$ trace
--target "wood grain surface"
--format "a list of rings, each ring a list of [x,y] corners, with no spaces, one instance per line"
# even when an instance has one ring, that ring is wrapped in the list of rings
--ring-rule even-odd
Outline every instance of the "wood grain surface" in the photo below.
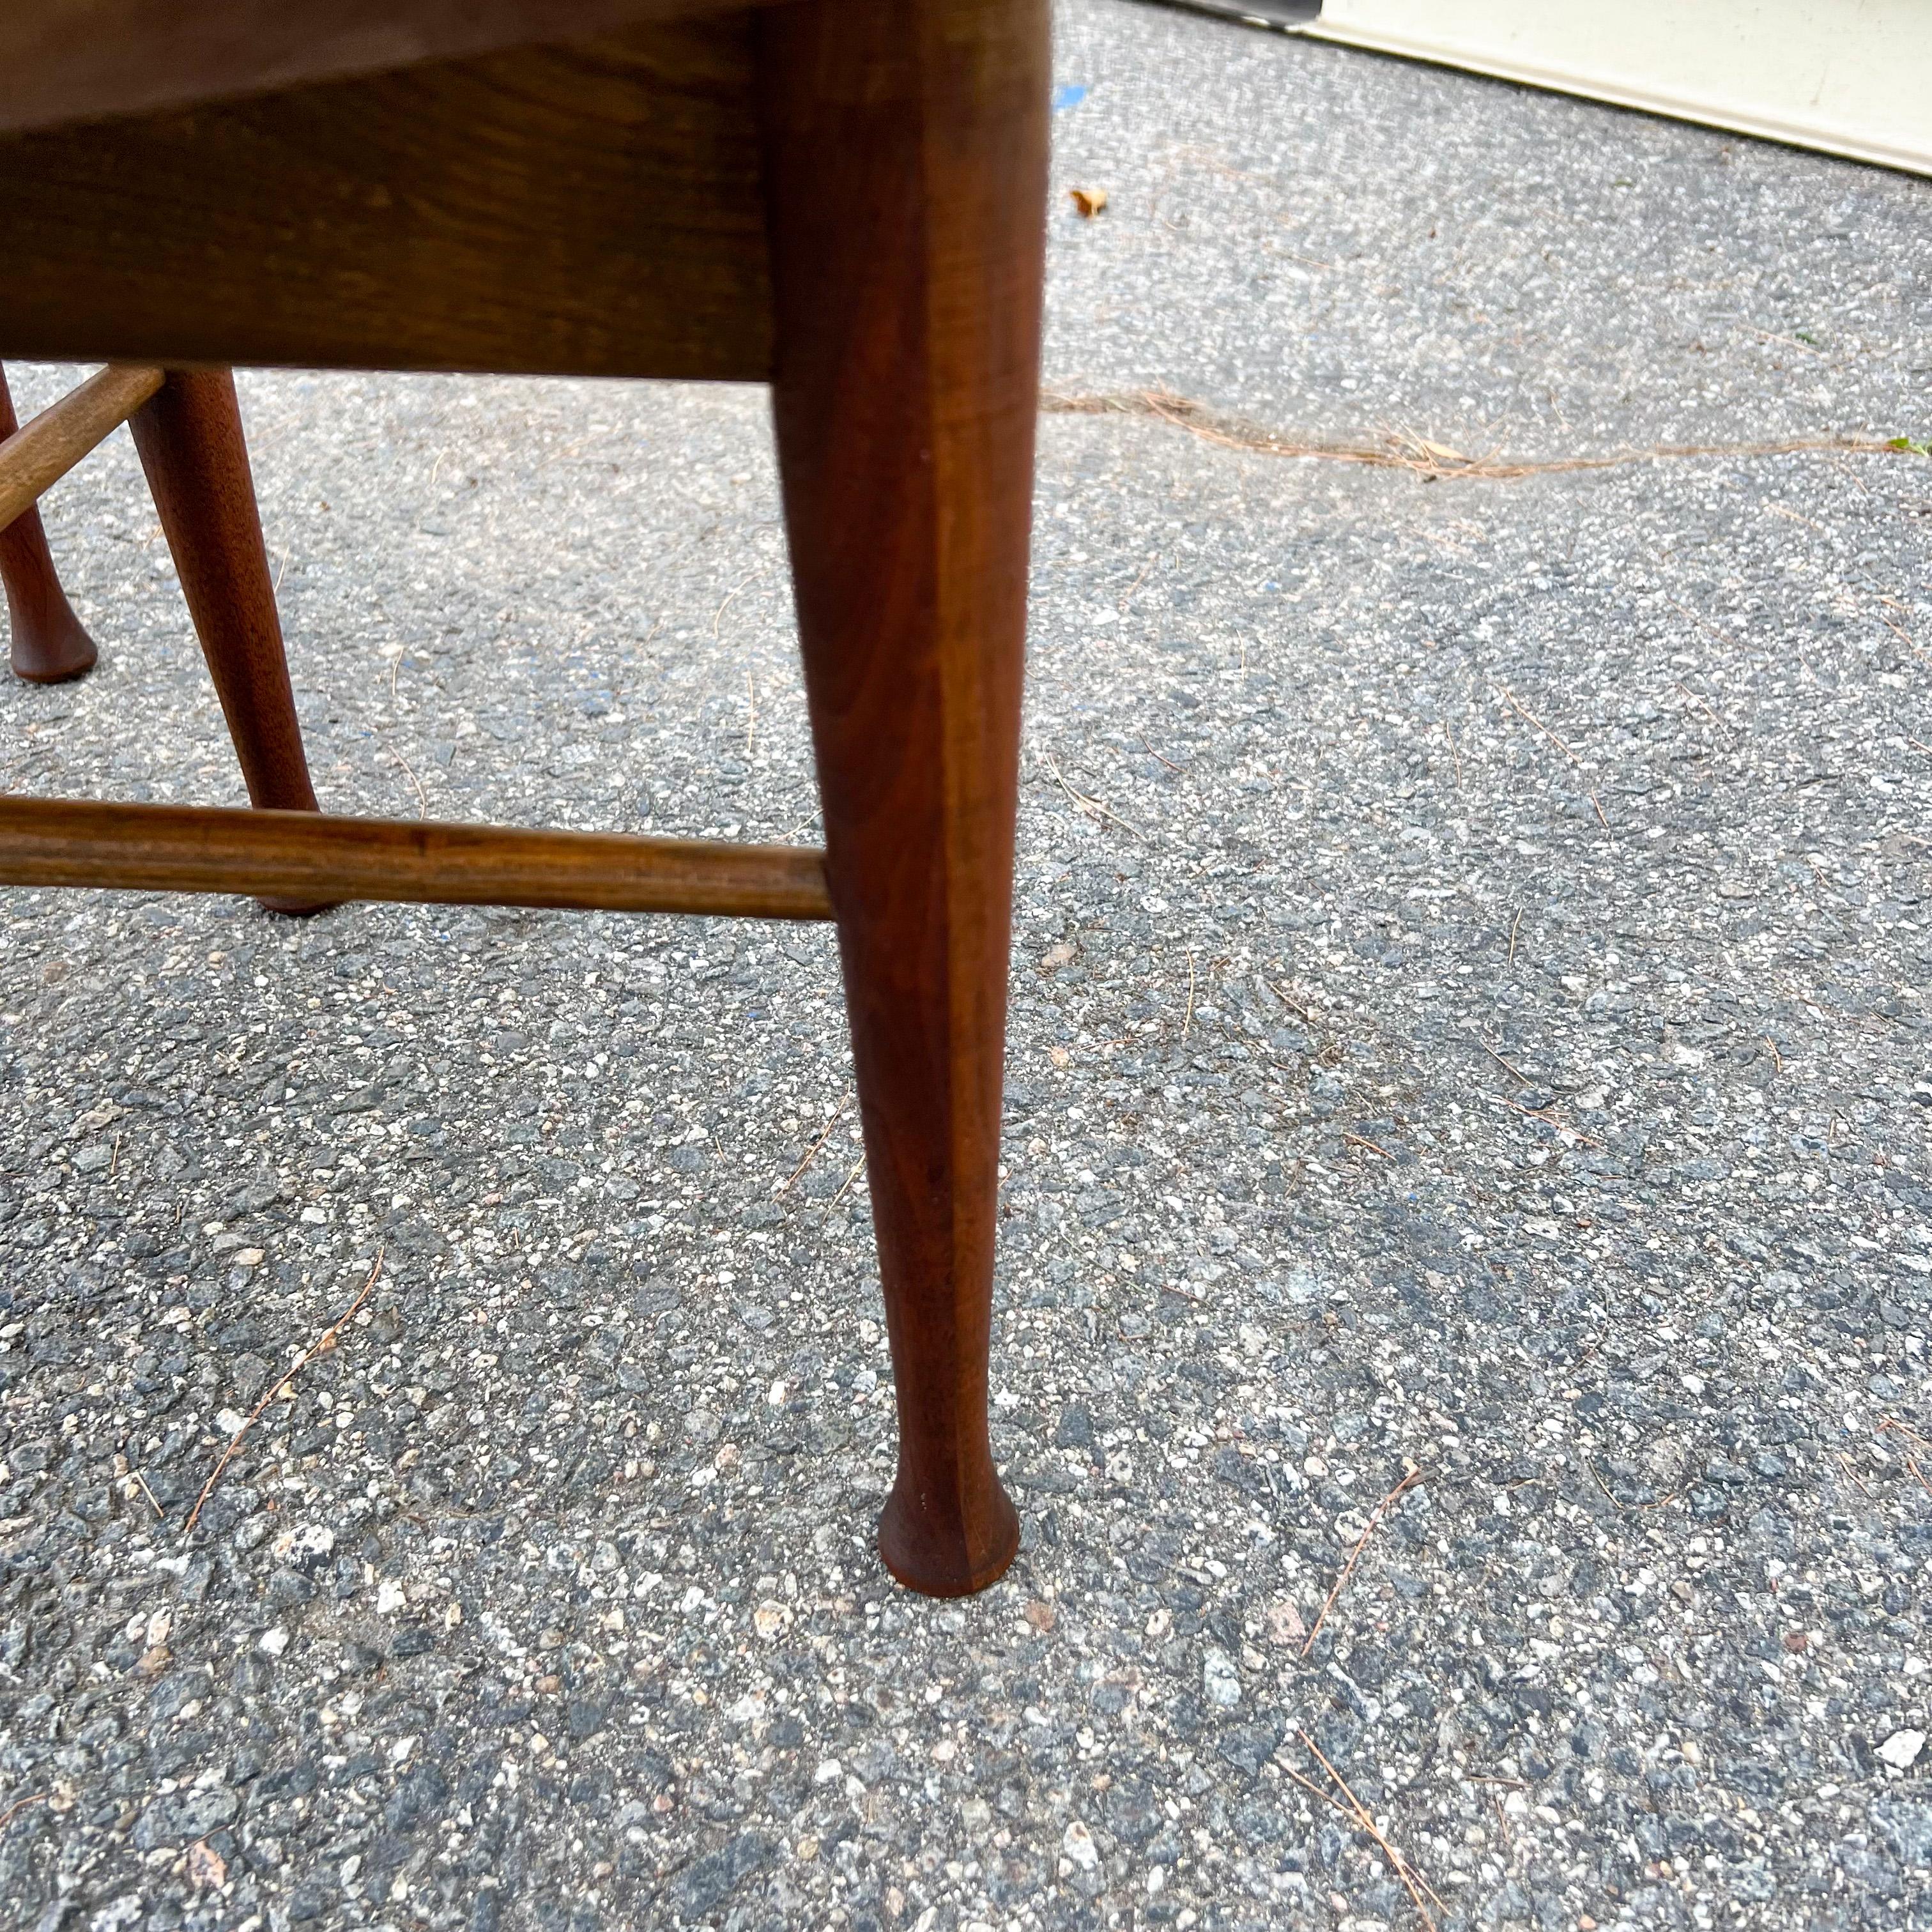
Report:
[[[742,9],[748,0],[332,0],[326,6],[303,6],[284,0],[9,0],[0,10],[0,129],[38,127],[149,112],[537,44],[562,42],[646,22]]]
[[[831,916],[822,854],[813,849],[472,825],[364,819],[297,812],[34,799],[0,795],[0,884],[216,892],[310,902],[368,901],[729,915],[818,920]]]
[[[896,1384],[901,1460],[879,1535],[887,1567],[914,1589],[950,1595],[980,1589],[1004,1571],[1018,1545],[1018,1520],[993,1468],[987,1424],[988,1352],[1044,233],[1048,77],[1046,0],[809,0],[762,20],[760,53],[778,328],[773,401],[803,657]]]
[[[451,62],[101,125],[0,136],[0,261],[6,264],[0,356],[133,361],[764,380],[771,360],[769,280],[752,88],[750,18],[745,16],[641,29],[595,42]]]

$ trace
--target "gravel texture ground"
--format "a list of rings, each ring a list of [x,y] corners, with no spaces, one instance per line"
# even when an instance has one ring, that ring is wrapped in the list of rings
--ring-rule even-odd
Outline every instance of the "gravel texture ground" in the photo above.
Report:
[[[1026,1524],[1016,1568],[978,1600],[940,1606],[892,1588],[870,1546],[894,1435],[833,950],[824,929],[364,908],[292,924],[221,900],[0,893],[0,1923],[55,1928],[545,1928],[1409,1927],[1426,1912],[1444,1928],[1932,1926],[1932,464],[1910,454],[1730,455],[1484,481],[1264,454],[1139,412],[1043,418],[995,1366],[995,1441]],[[1064,397],[1172,391],[1282,434],[1561,458],[1655,443],[1932,434],[1926,182],[1184,16],[1073,0],[1061,14],[1057,186],[1106,189],[1101,216],[1054,202],[1049,379]],[[748,391],[280,374],[244,380],[260,486],[320,790],[339,809],[806,838],[814,808],[763,399]],[[237,802],[240,788],[125,437],[49,500],[52,540],[104,660],[79,687],[0,689],[0,784],[38,792]],[[230,1436],[374,1278],[366,1301],[260,1415],[187,1528]],[[16,370],[30,406],[67,372]]]

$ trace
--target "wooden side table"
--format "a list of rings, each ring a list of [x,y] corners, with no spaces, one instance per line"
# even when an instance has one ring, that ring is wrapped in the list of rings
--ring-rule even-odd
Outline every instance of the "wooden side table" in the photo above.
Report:
[[[825,835],[824,854],[622,837],[392,824],[288,809],[254,790],[254,812],[0,799],[0,882],[215,890],[310,904],[352,897],[826,916],[838,923],[898,1394],[902,1450],[879,1544],[896,1576],[936,1595],[983,1588],[1015,1554],[1018,1524],[993,1468],[987,1430],[988,1353],[1043,242],[1048,77],[1046,0],[784,0],[752,10],[685,0],[363,0],[313,10],[260,0],[13,0],[0,25],[0,355],[150,363],[176,372],[235,364],[710,378],[770,382]],[[268,722],[279,640],[222,696],[238,746]],[[201,380],[170,375],[155,404]]]

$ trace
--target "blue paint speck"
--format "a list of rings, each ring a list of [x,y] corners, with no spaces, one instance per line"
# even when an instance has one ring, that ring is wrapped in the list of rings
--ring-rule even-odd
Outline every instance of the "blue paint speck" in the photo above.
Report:
[[[1077,83],[1062,83],[1054,87],[1051,97],[1051,106],[1053,112],[1060,112],[1076,106],[1087,98],[1089,90],[1086,85]]]

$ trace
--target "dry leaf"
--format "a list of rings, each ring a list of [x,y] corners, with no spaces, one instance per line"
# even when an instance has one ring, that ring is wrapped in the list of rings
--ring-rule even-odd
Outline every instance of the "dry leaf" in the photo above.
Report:
[[[190,1845],[186,1855],[187,1871],[191,1882],[198,1887],[219,1888],[226,1882],[226,1861],[203,1840]]]
[[[1043,1633],[1052,1630],[1057,1623],[1057,1612],[1052,1606],[1043,1601],[1036,1600],[1028,1603],[1024,1612],[1024,1618],[1034,1628]]]
[[[1108,205],[1108,194],[1104,189],[1089,189],[1073,188],[1068,191],[1081,218],[1090,219],[1104,211]]]

